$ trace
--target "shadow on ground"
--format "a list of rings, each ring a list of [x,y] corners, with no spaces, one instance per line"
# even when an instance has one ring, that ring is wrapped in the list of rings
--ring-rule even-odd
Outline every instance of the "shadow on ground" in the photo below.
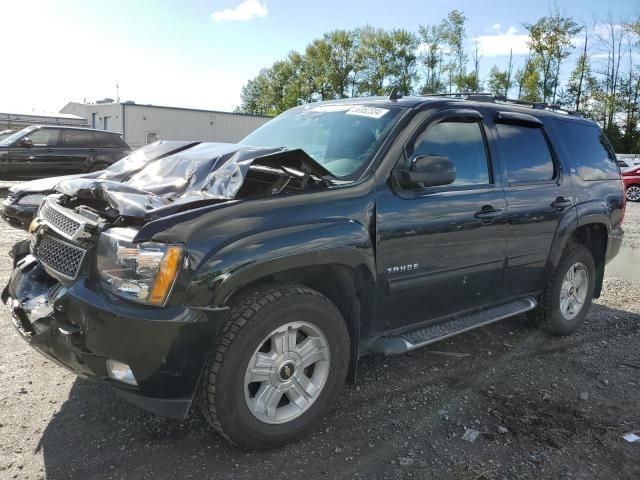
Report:
[[[564,339],[549,338],[518,318],[465,334],[416,352],[396,357],[374,356],[361,360],[359,381],[348,386],[322,427],[300,442],[272,452],[246,453],[229,445],[209,429],[197,413],[182,422],[152,416],[125,402],[103,386],[76,379],[69,398],[45,428],[38,449],[43,453],[47,479],[120,478],[276,478],[284,475],[296,478],[403,478],[407,477],[488,479],[499,478],[632,478],[639,473],[640,446],[621,441],[621,434],[634,427],[640,407],[637,379],[640,373],[637,352],[640,315],[595,305],[582,332]],[[473,444],[460,438],[468,427],[481,432]],[[498,426],[508,431],[499,434]]]

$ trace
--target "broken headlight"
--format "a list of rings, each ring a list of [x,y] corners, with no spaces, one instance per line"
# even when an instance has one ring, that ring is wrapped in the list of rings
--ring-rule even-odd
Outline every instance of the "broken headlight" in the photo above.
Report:
[[[183,247],[179,245],[167,244],[152,242],[132,243],[137,231],[129,228],[111,228],[101,234],[98,242],[96,266],[103,287],[121,297],[142,303],[163,306],[175,281],[183,258]]]

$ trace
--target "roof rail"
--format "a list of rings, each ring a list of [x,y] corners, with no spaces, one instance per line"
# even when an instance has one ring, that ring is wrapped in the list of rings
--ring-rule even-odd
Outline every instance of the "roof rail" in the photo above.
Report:
[[[437,97],[447,97],[462,98],[468,100],[480,102],[501,103],[511,104],[531,107],[532,109],[543,110],[549,110],[562,113],[569,115],[575,115],[579,116],[578,112],[565,109],[557,104],[552,104],[545,102],[533,102],[508,98],[503,95],[498,95],[486,92],[457,92],[455,93],[447,93],[427,94],[424,96]]]

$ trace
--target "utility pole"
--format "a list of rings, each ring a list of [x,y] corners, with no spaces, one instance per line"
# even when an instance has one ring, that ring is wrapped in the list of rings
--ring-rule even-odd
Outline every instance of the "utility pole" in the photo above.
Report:
[[[119,93],[119,86],[118,84],[114,85],[116,86],[116,103],[119,103],[120,102]]]

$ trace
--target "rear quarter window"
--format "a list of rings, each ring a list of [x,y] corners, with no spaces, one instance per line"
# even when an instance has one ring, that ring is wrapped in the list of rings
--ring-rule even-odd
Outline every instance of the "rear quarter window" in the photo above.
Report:
[[[570,161],[578,176],[584,181],[605,180],[619,180],[619,170],[615,156],[604,133],[594,125],[562,120],[554,120],[558,135],[566,150]]]
[[[128,148],[127,144],[121,139],[119,135],[99,132],[95,132],[98,141],[99,147],[110,148]]]

